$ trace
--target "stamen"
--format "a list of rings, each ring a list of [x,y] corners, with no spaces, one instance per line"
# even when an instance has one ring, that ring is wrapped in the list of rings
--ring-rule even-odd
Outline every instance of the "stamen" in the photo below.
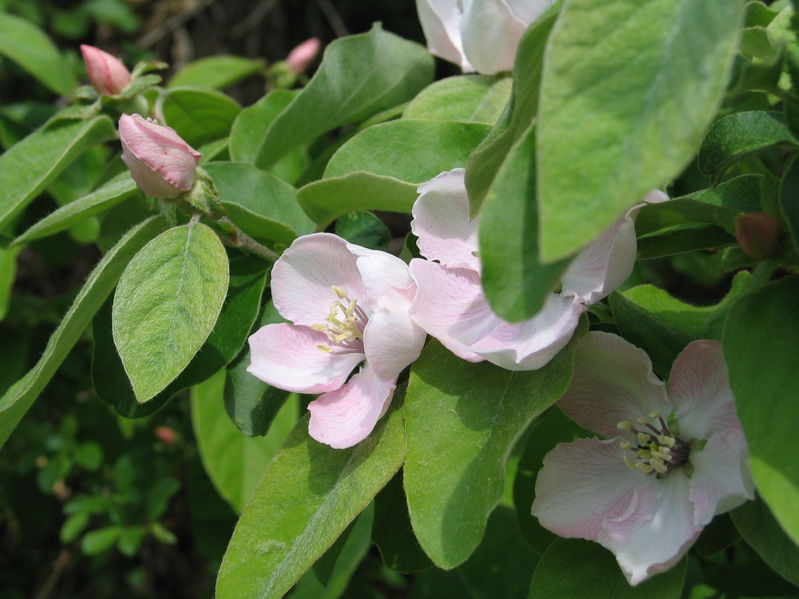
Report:
[[[357,305],[357,299],[348,297],[346,290],[342,287],[334,285],[330,287],[339,299],[331,303],[329,311],[324,323],[315,324],[310,327],[317,331],[325,333],[335,346],[335,348],[325,345],[319,345],[318,348],[322,351],[337,353],[363,353],[363,331],[369,318],[364,310]]]
[[[694,443],[690,445],[682,440],[667,426],[666,422],[658,412],[650,412],[649,417],[658,421],[655,425],[644,417],[636,417],[636,422],[642,426],[643,430],[639,430],[631,421],[625,420],[618,423],[617,427],[620,431],[624,431],[634,434],[638,444],[634,445],[630,440],[624,440],[620,442],[620,448],[632,453],[632,458],[627,454],[623,455],[624,462],[629,467],[648,474],[656,473],[658,478],[666,477],[674,468],[683,466],[690,467],[688,460]],[[656,428],[659,423],[660,429]],[[673,429],[677,428],[676,423]]]
[[[623,420],[625,421],[620,421],[617,425],[617,429],[621,430],[625,430],[628,431],[632,429],[632,423],[627,420]]]
[[[346,292],[342,287],[335,285],[334,284],[331,288],[337,296],[341,299],[343,299],[347,297],[347,293]]]

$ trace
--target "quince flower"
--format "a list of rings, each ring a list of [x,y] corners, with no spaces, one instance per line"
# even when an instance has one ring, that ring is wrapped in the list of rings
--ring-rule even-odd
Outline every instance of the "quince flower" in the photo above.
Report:
[[[418,188],[419,196],[413,207],[412,231],[418,238],[419,252],[429,260],[413,259],[410,264],[411,274],[419,287],[410,313],[417,323],[459,357],[471,361],[487,360],[509,370],[530,370],[542,367],[569,342],[585,307],[600,300],[625,281],[633,267],[637,248],[633,220],[644,203],[633,207],[602,234],[579,253],[562,276],[562,290],[549,296],[541,310],[529,320],[511,324],[494,314],[483,292],[480,279],[481,267],[477,254],[479,217],[470,221],[464,169],[456,169],[441,174]],[[668,197],[654,189],[644,200],[650,202],[663,201]]]
[[[308,433],[315,439],[336,448],[350,447],[367,437],[390,403],[399,373],[420,355],[426,333],[410,319],[409,310],[416,288],[405,263],[395,256],[348,243],[340,237],[324,232],[297,238],[275,263],[272,272],[272,297],[278,313],[292,322],[265,325],[250,337],[251,361],[248,371],[273,386],[294,392],[323,394],[308,405],[311,415]],[[363,361],[361,369],[350,378],[351,371]]]
[[[161,199],[174,198],[191,189],[194,182],[196,169],[202,155],[189,145],[170,127],[157,124],[154,120],[144,118],[137,114],[131,115],[123,114],[119,121],[118,128],[123,151],[122,159],[130,169],[131,174],[137,185],[147,196]]]
[[[566,415],[580,425],[607,437],[606,441],[593,438],[558,444],[544,459],[536,484],[536,494],[532,510],[543,526],[561,536],[583,538],[597,542],[613,552],[629,583],[635,585],[671,567],[686,553],[713,516],[727,511],[754,497],[754,487],[749,470],[747,444],[737,415],[720,343],[703,340],[690,343],[674,361],[667,388],[653,373],[648,355],[617,335],[591,331],[577,346],[573,376],[570,387],[557,405]]]
[[[105,51],[90,45],[82,44],[80,48],[91,84],[100,95],[117,95],[131,83],[131,74],[121,61]]]
[[[488,75],[512,69],[518,44],[526,28],[553,4],[555,0],[416,0],[417,10],[430,53],[459,65],[464,72],[476,71]]]

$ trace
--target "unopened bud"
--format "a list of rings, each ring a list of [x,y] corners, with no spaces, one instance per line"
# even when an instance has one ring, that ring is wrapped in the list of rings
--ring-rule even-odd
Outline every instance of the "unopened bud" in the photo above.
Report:
[[[291,50],[285,61],[291,70],[298,74],[304,73],[320,51],[321,43],[319,39],[314,37],[303,42]]]
[[[177,439],[177,434],[175,430],[170,427],[166,426],[159,426],[154,429],[154,435],[163,443],[167,445],[173,444]]]
[[[748,256],[755,259],[761,259],[775,254],[779,247],[779,236],[782,228],[779,220],[765,213],[759,212],[752,212],[736,216],[735,222],[735,235],[744,253]]]
[[[195,173],[201,154],[192,148],[170,127],[158,125],[155,121],[136,115],[123,114],[119,121],[119,132],[123,151],[122,158],[129,168],[137,185],[147,196],[161,199],[174,198],[191,189],[195,177]]]
[[[121,61],[113,56],[98,48],[85,44],[80,46],[81,51],[88,73],[89,78],[96,91],[102,95],[118,95],[131,81],[131,74]]]

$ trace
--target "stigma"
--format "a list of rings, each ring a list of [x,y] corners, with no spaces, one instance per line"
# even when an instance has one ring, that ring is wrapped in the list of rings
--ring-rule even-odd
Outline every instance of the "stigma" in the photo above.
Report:
[[[618,429],[630,433],[634,441],[629,440],[630,436],[620,443],[621,448],[629,452],[622,456],[626,464],[633,469],[648,474],[655,474],[659,478],[665,477],[673,470],[686,464],[690,455],[690,446],[675,434],[661,415],[656,413],[650,413],[648,418],[639,417],[636,425],[627,419],[616,424]]]
[[[331,305],[328,315],[323,323],[315,324],[310,327],[316,330],[325,333],[329,338],[331,345],[318,344],[317,349],[330,353],[363,353],[363,331],[368,321],[368,317],[364,310],[357,304],[357,299],[349,298],[347,291],[338,285],[330,286],[337,298]]]

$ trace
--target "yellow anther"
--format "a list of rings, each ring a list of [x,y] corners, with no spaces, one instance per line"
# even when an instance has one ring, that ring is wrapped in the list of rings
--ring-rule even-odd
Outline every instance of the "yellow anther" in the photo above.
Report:
[[[635,456],[645,461],[649,460],[651,457],[651,452],[642,448],[635,453]]]
[[[634,468],[640,471],[642,471],[648,474],[649,473],[653,471],[653,467],[650,465],[646,463],[642,462],[639,462],[634,465]]]
[[[650,418],[655,419],[660,418],[660,413],[656,412],[653,411],[648,414]]]
[[[347,297],[347,292],[341,287],[336,285],[332,285],[331,288],[337,296],[341,299],[343,299]]]
[[[354,312],[357,302],[355,299],[351,299],[348,305],[348,307],[346,311],[345,311],[348,316],[352,316]]]
[[[674,438],[669,436],[663,435],[659,435],[657,438],[658,443],[663,446],[665,446],[669,448],[673,448],[676,442]]]
[[[617,429],[629,431],[632,427],[632,423],[627,420],[623,420],[625,421],[620,421],[617,425]]]
[[[322,323],[320,324],[314,324],[310,327],[314,330],[326,333],[330,327],[326,324]]]
[[[329,353],[333,351],[332,350],[329,346],[321,345],[323,344],[318,344],[317,347],[318,350]]]
[[[653,458],[650,462],[651,467],[660,474],[667,472],[667,468],[663,462],[655,458]]]
[[[623,454],[623,459],[626,465],[630,468],[635,470],[636,468],[636,464],[634,464],[626,454],[624,456]]]
[[[648,421],[646,418],[642,417],[638,417],[637,420],[638,423],[644,425],[645,425],[649,422]]]
[[[651,452],[651,455],[655,458],[668,462],[672,461],[672,457],[670,453],[666,450],[665,452],[660,450],[664,448],[659,448],[659,450]]]
[[[645,433],[639,432],[636,436],[640,444],[646,444],[650,442],[651,440],[651,436]]]
[[[632,443],[629,441],[623,441],[619,444],[622,449],[629,450],[632,448]]]

